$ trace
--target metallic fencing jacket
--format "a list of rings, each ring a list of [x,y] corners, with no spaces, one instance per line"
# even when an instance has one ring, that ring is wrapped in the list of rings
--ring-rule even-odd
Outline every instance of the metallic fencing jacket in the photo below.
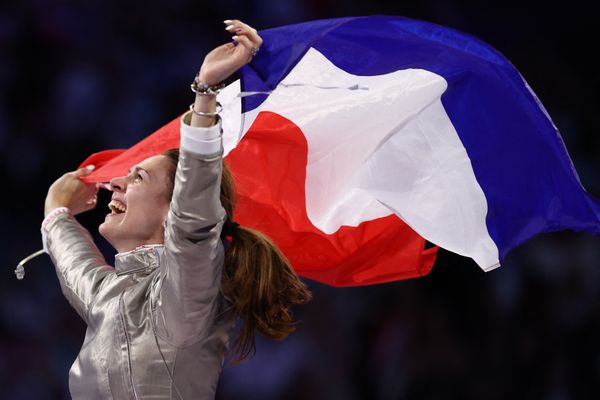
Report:
[[[225,213],[219,199],[222,162],[222,151],[205,157],[182,149],[176,175],[173,197],[166,224],[164,245],[142,247],[116,256],[114,268],[108,265],[85,228],[67,213],[60,214],[46,225],[46,247],[53,261],[64,295],[87,324],[86,336],[79,354],[70,371],[68,382],[73,399],[213,399],[234,322],[233,312],[221,291],[221,279],[224,251],[220,235]]]

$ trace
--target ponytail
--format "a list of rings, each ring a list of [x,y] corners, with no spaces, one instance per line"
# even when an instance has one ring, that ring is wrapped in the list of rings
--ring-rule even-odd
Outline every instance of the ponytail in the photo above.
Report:
[[[282,340],[295,330],[295,323],[291,309],[295,305],[303,304],[309,301],[312,296],[304,283],[300,280],[287,259],[268,237],[258,231],[242,226],[235,226],[232,219],[235,203],[235,192],[232,175],[227,166],[223,164],[220,195],[220,199],[227,215],[225,226],[234,228],[227,230],[227,235],[231,237],[231,243],[225,255],[222,283],[223,294],[232,303],[235,315],[243,321],[241,329],[233,344],[233,349],[239,362],[255,353],[255,330],[273,340]],[[177,164],[179,153],[178,149],[172,149],[162,153]],[[172,174],[174,180],[175,168]]]
[[[275,245],[263,233],[244,227],[237,227],[233,233],[231,245],[225,256],[223,283],[223,294],[233,303],[237,316],[244,321],[241,330],[233,345],[239,361],[244,359],[255,352],[255,329],[268,338],[280,340],[285,338],[296,329],[291,309],[293,305],[307,303],[311,297],[310,292],[298,277],[285,257]]]

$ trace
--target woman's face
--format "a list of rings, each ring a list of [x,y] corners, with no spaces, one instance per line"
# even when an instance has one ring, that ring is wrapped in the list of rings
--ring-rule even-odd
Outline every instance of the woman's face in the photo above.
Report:
[[[173,167],[172,161],[167,156],[159,155],[144,160],[129,171],[128,175],[112,179],[110,183],[113,191],[112,199],[109,204],[110,212],[98,229],[100,233],[119,253],[132,250],[141,245],[164,243],[164,224],[170,204],[171,171]]]

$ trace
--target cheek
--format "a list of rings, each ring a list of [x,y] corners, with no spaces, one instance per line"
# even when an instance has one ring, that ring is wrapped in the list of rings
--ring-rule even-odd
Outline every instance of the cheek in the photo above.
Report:
[[[139,190],[128,193],[127,200],[129,216],[136,219],[138,223],[154,225],[159,222],[162,224],[169,209],[170,204],[163,193],[150,192]]]

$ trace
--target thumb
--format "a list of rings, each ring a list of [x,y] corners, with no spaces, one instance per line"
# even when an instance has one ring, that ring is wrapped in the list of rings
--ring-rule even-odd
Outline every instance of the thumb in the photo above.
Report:
[[[79,169],[75,171],[74,172],[75,177],[82,177],[90,174],[94,171],[95,167],[94,165],[89,165],[87,166]]]

